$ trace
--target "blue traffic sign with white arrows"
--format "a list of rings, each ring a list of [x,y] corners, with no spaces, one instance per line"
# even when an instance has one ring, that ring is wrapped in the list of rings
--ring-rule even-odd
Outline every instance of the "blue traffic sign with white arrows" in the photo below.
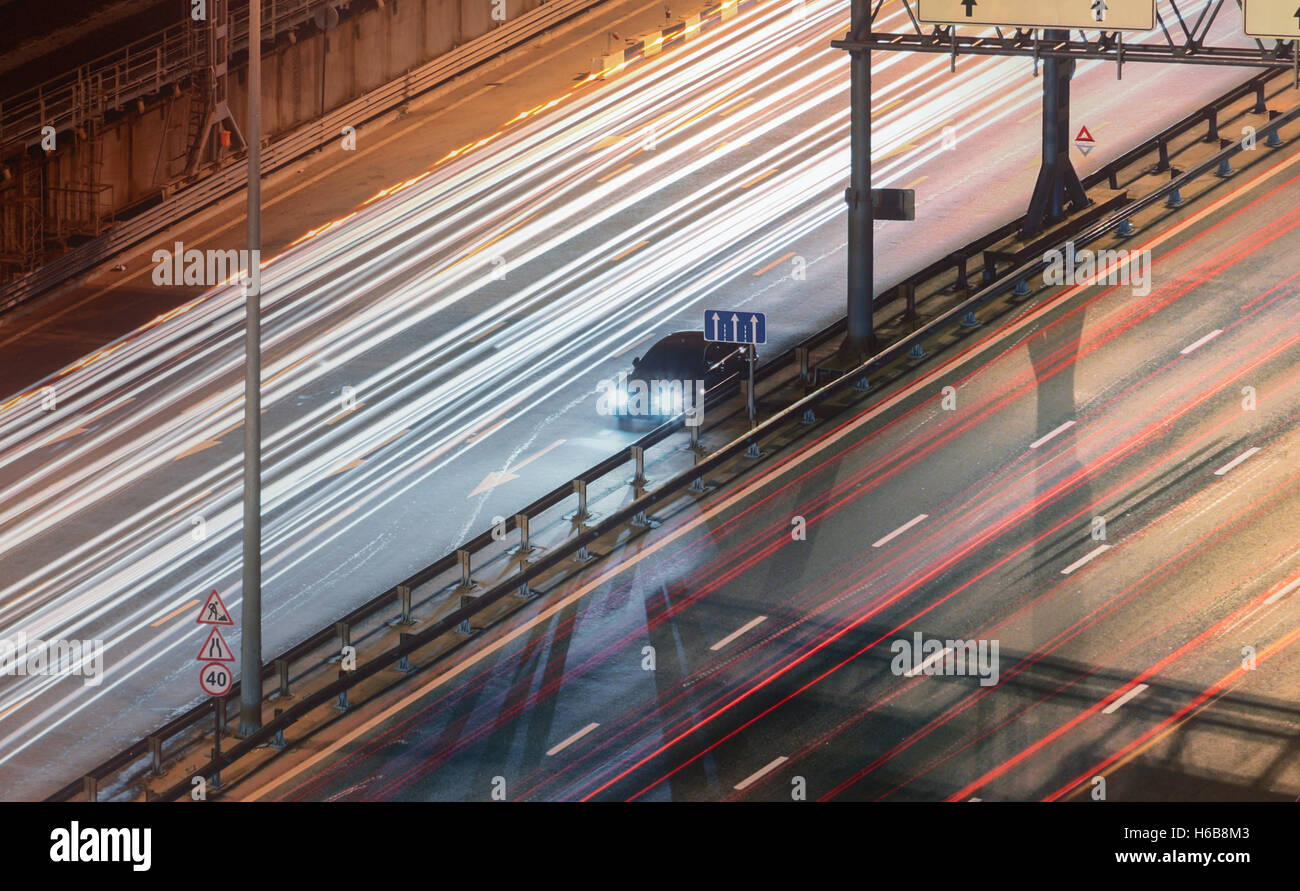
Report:
[[[709,341],[748,344],[766,344],[766,322],[764,313],[714,310],[705,310],[704,329],[705,339]]]

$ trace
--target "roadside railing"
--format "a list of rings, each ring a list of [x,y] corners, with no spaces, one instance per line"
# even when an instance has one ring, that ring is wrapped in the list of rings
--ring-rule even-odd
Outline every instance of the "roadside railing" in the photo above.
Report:
[[[213,777],[262,745],[283,746],[285,731],[311,712],[328,702],[346,703],[348,689],[395,665],[409,671],[409,655],[452,631],[468,628],[471,620],[509,596],[530,593],[532,582],[582,553],[598,539],[621,530],[645,531],[650,510],[689,488],[700,491],[707,476],[787,426],[826,418],[831,401],[862,391],[869,377],[893,362],[925,357],[925,343],[970,328],[976,309],[1042,272],[1049,263],[1041,254],[1000,273],[995,264],[983,266],[981,287],[972,293],[967,286],[967,262],[1019,229],[1021,219],[1005,225],[876,296],[876,308],[904,302],[901,318],[915,322],[914,330],[873,356],[861,366],[812,391],[705,456],[697,452],[695,464],[648,492],[635,482],[643,476],[646,451],[683,430],[684,418],[676,417],[533,502],[505,522],[505,531],[517,534],[522,552],[528,553],[530,520],[574,497],[580,514],[585,512],[588,484],[633,465],[635,499],[592,525],[578,524],[579,532],[535,559],[522,560],[521,570],[465,602],[417,633],[400,632],[397,644],[299,699],[251,734],[162,792],[157,798],[174,799],[189,793],[191,775]],[[1155,153],[1158,160],[1148,173],[1171,173],[1168,183],[1079,228],[1058,229],[1058,251],[1069,241],[1083,246],[1124,227],[1134,215],[1177,196],[1190,182],[1210,172],[1227,173],[1232,159],[1245,150],[1241,140],[1229,142],[1211,157],[1182,171],[1171,165],[1170,147],[1173,139],[1204,123],[1210,129],[1205,139],[1218,139],[1218,112],[1253,92],[1258,100],[1253,113],[1264,114],[1264,87],[1278,72],[1267,71],[1084,178],[1090,186],[1107,180],[1116,189],[1121,171]],[[501,543],[491,528],[265,664],[259,682],[278,678],[280,688],[265,697],[288,692],[289,678],[295,667],[305,671],[323,667],[318,650],[348,638],[346,630],[387,611],[397,610],[395,627],[410,619],[411,591],[457,569],[464,585],[471,583],[475,555]],[[56,792],[47,800],[66,800],[80,793],[96,801],[101,783],[149,756],[157,774],[167,742],[209,723],[223,729],[229,704],[239,702],[238,681],[227,695],[198,704]],[[839,320],[757,368],[756,383],[791,374],[811,390],[809,355],[845,332],[845,321]],[[955,275],[953,288],[969,295],[922,324],[915,312],[916,284]],[[1300,105],[1285,113],[1270,112],[1270,120],[1254,129],[1256,137],[1272,147],[1282,127],[1300,118]],[[732,396],[736,384],[708,393],[706,413]]]

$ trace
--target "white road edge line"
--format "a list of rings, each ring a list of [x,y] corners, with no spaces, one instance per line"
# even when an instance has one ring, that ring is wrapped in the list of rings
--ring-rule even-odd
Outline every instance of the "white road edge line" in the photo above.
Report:
[[[754,773],[733,787],[737,791],[742,791],[788,760],[788,756],[779,756],[771,762]]]
[[[892,532],[872,544],[872,548],[878,548],[882,546],[913,527],[928,518],[928,514],[923,513],[917,516]]]
[[[758,616],[743,626],[717,642],[710,647],[710,651],[717,651],[723,648],[745,633],[766,620],[768,616]]]
[[[1214,472],[1215,476],[1222,476],[1228,473],[1234,468],[1261,450],[1261,447],[1252,447],[1231,461]]]
[[[944,658],[953,651],[953,647],[947,647],[941,651],[932,655],[921,663],[904,673],[904,677],[914,677],[922,673],[925,668]]]
[[[1122,696],[1113,702],[1103,710],[1102,714],[1112,714],[1125,704],[1147,689],[1149,685],[1142,683],[1135,686]]]
[[[1180,352],[1181,355],[1187,355],[1214,339],[1218,336],[1223,333],[1223,329],[1216,329],[1189,345],[1183,348]]]
[[[547,756],[553,756],[565,748],[578,740],[599,726],[597,722],[593,722],[556,745],[547,751]]]
[[[1030,449],[1036,449],[1056,436],[1075,425],[1076,421],[1071,420],[1064,423],[1040,438],[1030,444]]]
[[[1102,553],[1110,549],[1110,544],[1104,544],[1099,546],[1078,560],[1061,570],[1061,574],[1068,575],[1089,562]]]

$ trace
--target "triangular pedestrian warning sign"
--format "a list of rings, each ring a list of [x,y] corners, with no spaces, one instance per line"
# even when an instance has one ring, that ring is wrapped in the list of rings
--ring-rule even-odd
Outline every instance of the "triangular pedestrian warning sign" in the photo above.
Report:
[[[210,632],[199,653],[195,660],[202,662],[234,662],[234,656],[229,646],[217,628],[213,628]]]
[[[201,608],[195,623],[228,626],[234,624],[229,612],[216,589],[214,588]]]
[[[1095,148],[1095,145],[1083,144],[1077,144],[1076,146],[1083,155],[1086,156]]]
[[[1082,126],[1076,138],[1075,142],[1095,142],[1094,138],[1091,135],[1086,126]]]

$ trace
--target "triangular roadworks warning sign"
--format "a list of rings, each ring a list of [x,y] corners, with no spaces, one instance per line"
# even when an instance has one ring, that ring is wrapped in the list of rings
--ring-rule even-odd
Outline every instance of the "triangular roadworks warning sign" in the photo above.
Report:
[[[196,623],[205,624],[229,626],[234,624],[229,612],[216,589],[213,589],[201,608]]]
[[[199,653],[195,660],[203,662],[234,662],[234,656],[229,646],[222,636],[218,628],[212,628]]]
[[[1094,138],[1091,135],[1086,126],[1082,126],[1076,138],[1075,142],[1085,142],[1090,143],[1095,142]]]

